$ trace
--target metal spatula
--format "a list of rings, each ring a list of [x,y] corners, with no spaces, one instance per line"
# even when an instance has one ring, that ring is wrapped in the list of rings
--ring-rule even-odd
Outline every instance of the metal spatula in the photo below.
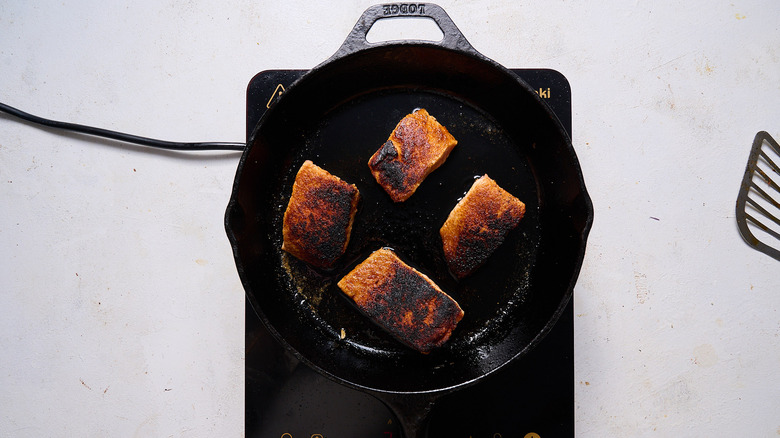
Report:
[[[744,240],[754,248],[780,261],[780,204],[780,165],[780,146],[766,131],[760,131],[755,137],[737,200],[736,215],[739,230]]]

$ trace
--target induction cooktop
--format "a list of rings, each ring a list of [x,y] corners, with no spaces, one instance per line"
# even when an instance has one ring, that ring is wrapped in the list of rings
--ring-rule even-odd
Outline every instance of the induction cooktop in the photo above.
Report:
[[[328,437],[401,438],[401,429],[391,411],[381,402],[371,396],[336,383],[314,371],[279,344],[263,324],[247,300],[246,307],[246,338],[245,437],[250,438],[324,438]],[[551,332],[528,354],[475,384],[441,398],[433,408],[427,434],[432,437],[475,438],[541,438],[574,436],[574,395],[573,306],[571,300]],[[250,82],[247,89],[247,139],[263,114],[305,70],[279,70],[260,71]],[[571,92],[567,79],[557,71],[546,69],[513,69],[512,71],[528,83],[551,108],[571,137]]]

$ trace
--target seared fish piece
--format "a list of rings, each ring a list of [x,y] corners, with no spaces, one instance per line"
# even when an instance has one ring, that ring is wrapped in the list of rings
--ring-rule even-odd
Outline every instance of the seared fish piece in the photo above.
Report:
[[[395,202],[402,202],[409,198],[426,177],[443,163],[457,143],[456,139],[424,109],[419,109],[404,117],[397,125],[386,142],[373,154],[368,163],[372,173],[377,181]]]
[[[461,199],[451,212],[440,230],[446,261],[452,273],[458,278],[462,278],[470,274],[483,264],[486,260],[504,240],[507,233],[517,226],[525,212],[525,204],[503,189],[492,179],[485,175],[475,181],[465,197]]]
[[[403,343],[423,353],[427,353],[431,350],[444,344],[450,337],[452,332],[464,314],[458,303],[445,293],[428,277],[407,265],[391,249],[383,248],[374,252],[337,283],[338,287],[355,302],[364,314]]]
[[[359,198],[359,192],[355,184],[350,184],[306,160],[297,173],[292,190],[292,194],[283,218],[283,242],[282,249],[296,257],[316,267],[325,268],[331,267],[336,260],[343,255],[348,244]]]

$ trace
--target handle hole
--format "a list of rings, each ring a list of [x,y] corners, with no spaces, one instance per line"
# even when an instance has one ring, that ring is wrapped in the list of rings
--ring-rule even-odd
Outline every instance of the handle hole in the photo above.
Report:
[[[444,37],[443,33],[439,27],[433,19],[424,17],[397,17],[400,19],[381,19],[374,23],[366,36],[366,40],[370,43],[378,43],[387,41],[402,40],[419,40],[436,42],[440,42]]]

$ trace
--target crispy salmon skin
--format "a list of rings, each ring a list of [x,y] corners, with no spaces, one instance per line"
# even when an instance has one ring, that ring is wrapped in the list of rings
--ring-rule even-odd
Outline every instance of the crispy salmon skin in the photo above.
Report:
[[[314,164],[311,160],[306,160],[297,173],[293,184],[292,193],[283,218],[283,240],[282,249],[294,256],[316,267],[329,268],[344,254],[349,241],[360,195],[357,187],[342,180]]]
[[[373,154],[368,163],[370,169],[376,180],[395,202],[402,202],[409,198],[428,175],[444,163],[458,141],[439,122],[424,109],[419,109],[405,116],[397,125],[386,142]]]
[[[452,210],[440,230],[446,262],[451,272],[458,278],[462,278],[474,272],[499,246],[504,240],[507,233],[516,227],[525,213],[525,204],[502,188],[492,179],[485,175],[475,181],[467,193]]]
[[[423,353],[429,353],[432,349],[442,346],[450,337],[457,324],[465,314],[456,301],[444,292],[428,277],[406,264],[391,249],[383,248],[374,252],[337,283],[338,287],[357,304],[363,313],[401,342]]]

